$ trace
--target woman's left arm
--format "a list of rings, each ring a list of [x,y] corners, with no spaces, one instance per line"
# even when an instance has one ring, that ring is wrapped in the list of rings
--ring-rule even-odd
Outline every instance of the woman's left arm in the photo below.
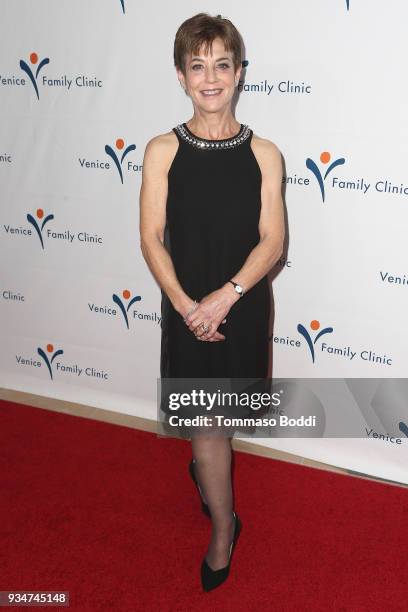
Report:
[[[258,243],[250,252],[242,267],[219,289],[210,293],[201,300],[197,309],[186,319],[186,323],[193,332],[201,320],[211,319],[215,324],[211,332],[202,335],[203,340],[210,338],[235,302],[246,297],[241,298],[229,280],[232,280],[242,286],[244,294],[266,275],[282,254],[285,234],[284,213],[282,197],[282,159],[280,151],[274,143],[268,140],[253,136],[251,144],[253,152],[260,168],[262,176],[261,195],[261,207],[259,223],[259,231],[260,239]]]
[[[243,265],[231,279],[243,287],[245,293],[269,272],[282,254],[285,234],[284,213],[282,194],[282,159],[280,151],[274,143],[266,139],[253,137],[251,145],[262,174],[261,199],[261,208],[259,224],[260,239],[257,245],[252,249]],[[223,287],[230,292],[235,292],[233,285],[227,281]]]

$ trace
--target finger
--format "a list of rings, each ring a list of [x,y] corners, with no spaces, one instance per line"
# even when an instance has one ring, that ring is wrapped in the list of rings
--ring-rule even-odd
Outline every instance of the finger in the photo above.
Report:
[[[225,336],[224,335],[219,333],[215,328],[213,332],[210,331],[206,333],[204,333],[199,336],[197,334],[197,339],[200,339],[206,341],[217,341],[224,340]]]
[[[206,325],[206,329],[204,329],[202,336],[206,339],[208,339],[213,335],[216,330],[216,328],[212,322],[208,322]]]
[[[213,337],[216,332],[216,330],[212,331],[210,331],[204,334],[205,339],[209,340],[210,339]]]
[[[201,321],[194,331],[195,335],[198,336],[202,337],[207,340],[209,333],[210,335],[213,327],[212,323],[205,324],[205,322]]]
[[[188,325],[191,323],[193,317],[195,317],[195,311],[194,311],[187,316],[183,318],[183,320],[187,326]]]
[[[222,338],[218,338],[213,336],[212,337],[207,339],[203,338],[201,340],[208,342],[217,342],[222,341]]]
[[[207,324],[208,330],[205,328],[206,324],[202,319],[195,327],[193,332],[197,335],[198,333],[201,337],[209,333],[211,333],[211,329],[213,328],[213,324],[211,323]]]
[[[191,313],[190,313],[188,317],[185,317],[184,321],[186,324],[188,326],[195,322],[199,320],[199,316],[197,316],[197,311],[199,307],[198,307]]]
[[[189,326],[189,329],[194,332],[194,331],[200,324],[202,319],[199,317],[195,317],[191,322]]]
[[[191,314],[188,325],[191,330],[195,329],[201,322],[209,319],[211,318],[207,315],[209,314],[201,311],[203,310],[198,308]]]
[[[211,329],[209,330],[205,336],[208,340],[215,336],[217,333],[219,338],[221,336],[224,340],[225,338],[225,336],[218,331],[218,326],[213,323],[211,325]]]
[[[211,341],[220,341],[225,340],[225,336],[217,331],[214,335],[210,340]]]

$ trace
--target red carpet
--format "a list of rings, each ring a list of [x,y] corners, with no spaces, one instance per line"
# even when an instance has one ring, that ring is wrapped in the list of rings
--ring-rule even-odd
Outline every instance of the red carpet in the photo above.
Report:
[[[375,612],[407,610],[406,588],[408,565],[407,545],[408,505],[406,489],[235,452],[235,484],[236,508],[242,518],[243,530],[235,552],[229,580],[216,591],[203,594],[199,579],[199,568],[209,535],[210,523],[200,510],[198,497],[186,470],[191,453],[188,442],[17,404],[0,402],[1,432],[1,565],[0,590],[70,590],[71,610],[138,611],[244,611],[273,610],[279,612]]]

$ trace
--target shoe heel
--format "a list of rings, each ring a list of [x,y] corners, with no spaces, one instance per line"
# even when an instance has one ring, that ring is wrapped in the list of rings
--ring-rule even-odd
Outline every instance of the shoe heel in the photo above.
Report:
[[[235,525],[233,539],[230,546],[228,565],[218,570],[213,570],[208,564],[205,558],[203,559],[201,567],[201,580],[203,589],[207,592],[216,588],[222,584],[228,578],[230,570],[233,552],[242,528],[242,524],[237,514],[233,512],[235,519]]]

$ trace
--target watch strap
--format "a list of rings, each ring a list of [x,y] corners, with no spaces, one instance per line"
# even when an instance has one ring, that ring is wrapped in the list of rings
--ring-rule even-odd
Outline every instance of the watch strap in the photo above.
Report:
[[[240,292],[237,291],[237,292],[240,296],[241,297],[243,296],[244,292],[241,285],[240,285],[234,281],[230,279],[228,282],[232,283],[235,289],[236,286],[240,286],[242,291]]]

